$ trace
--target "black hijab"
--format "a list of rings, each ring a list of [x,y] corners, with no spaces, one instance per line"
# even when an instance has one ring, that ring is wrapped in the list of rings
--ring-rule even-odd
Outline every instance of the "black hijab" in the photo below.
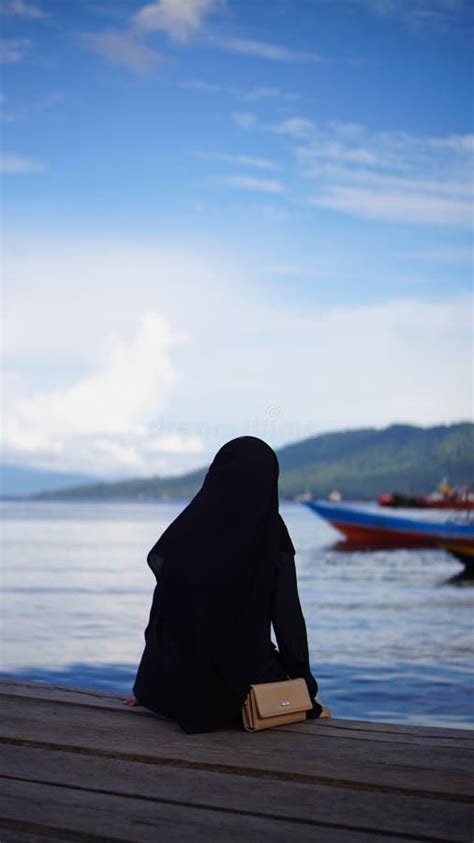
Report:
[[[280,550],[295,552],[285,524],[279,513],[278,486],[279,465],[275,453],[265,442],[253,436],[243,436],[226,443],[216,454],[200,490],[184,510],[165,531],[148,555],[148,562],[156,577],[154,630],[151,616],[147,639],[155,635],[158,696],[164,703],[161,712],[199,728],[218,724],[221,714],[239,710],[250,685],[257,675],[270,635],[270,606],[276,564]]]

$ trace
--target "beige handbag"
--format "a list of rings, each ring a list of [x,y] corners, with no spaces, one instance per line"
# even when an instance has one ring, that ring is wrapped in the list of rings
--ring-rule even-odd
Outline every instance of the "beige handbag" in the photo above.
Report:
[[[253,732],[278,726],[288,725],[306,720],[306,712],[313,708],[306,683],[302,677],[290,680],[252,685],[242,708],[243,725],[246,730]]]

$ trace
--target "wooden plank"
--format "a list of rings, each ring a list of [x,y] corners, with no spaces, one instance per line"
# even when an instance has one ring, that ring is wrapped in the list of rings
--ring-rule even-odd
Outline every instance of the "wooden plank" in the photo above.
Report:
[[[393,724],[374,723],[333,718],[329,721],[320,721],[319,725],[324,726],[325,733],[336,737],[340,736],[363,740],[383,740],[404,743],[416,743],[422,745],[470,746],[474,749],[474,731]],[[124,695],[108,692],[65,687],[34,682],[24,682],[0,679],[0,697],[22,697],[68,703],[117,710],[122,709]],[[306,723],[291,727],[285,727],[290,731],[305,731],[314,732],[314,721],[307,721]],[[148,714],[147,710],[141,707],[134,710],[134,714]]]
[[[123,706],[111,711],[103,712],[104,716],[97,721],[98,712],[93,710],[88,712],[89,706],[82,706],[78,707],[55,703],[47,703],[40,701],[18,699],[12,700],[5,697],[1,700],[4,716],[17,720],[22,714],[33,721],[44,719],[50,712],[49,705],[54,708],[54,716],[68,723],[78,722],[83,723],[84,718],[93,722],[100,722],[106,729],[108,724],[117,723],[117,717],[129,728],[133,716],[135,725],[137,721],[138,709],[130,710]],[[310,724],[302,724],[301,728],[294,727],[287,730],[278,730],[279,735],[290,733],[300,739],[304,733],[313,737],[317,735],[321,745],[321,738],[327,735],[329,726],[323,721],[319,722],[314,721]],[[159,720],[146,712],[145,717],[147,722],[152,721],[155,725]],[[362,742],[358,748],[351,747],[352,758],[359,753]],[[173,724],[167,724],[168,728],[182,735]],[[397,753],[409,758],[404,748],[400,748]],[[453,751],[444,752],[444,757],[454,758]],[[393,748],[389,750],[391,754],[391,761],[395,760],[394,753],[397,749]],[[254,741],[263,739],[262,735],[252,736]],[[338,740],[338,755],[344,746]],[[414,750],[416,756],[415,761],[421,756]],[[231,733],[234,739],[239,732]],[[213,737],[209,736],[209,740],[213,741]]]
[[[387,732],[394,734],[420,736],[428,737],[429,736],[436,737],[459,738],[465,741],[474,743],[474,725],[472,730],[466,729],[413,725],[374,722],[368,721],[335,718],[329,722],[335,724],[340,729],[355,729],[359,731],[366,731],[371,734],[375,732]]]
[[[24,697],[33,699],[61,701],[79,705],[86,705],[104,708],[115,709],[123,705],[122,700],[128,695],[121,695],[111,692],[75,688],[52,685],[35,682],[15,682],[0,679],[0,698],[9,696],[16,697]]]
[[[184,803],[172,805],[152,799],[129,797],[84,791],[72,788],[4,780],[0,826],[7,831],[32,832],[46,837],[50,831],[53,836],[68,835],[65,839],[109,843],[120,841],[131,843],[155,843],[159,840],[174,841],[240,841],[247,838],[259,840],[266,837],[275,843],[288,843],[288,840],[314,843],[315,839],[332,843],[369,843],[421,839],[407,836],[385,835],[369,830],[361,832],[347,828],[336,821],[328,825],[316,822],[283,820],[270,815],[261,816],[251,812],[198,808]],[[440,841],[444,838],[424,838]]]
[[[66,837],[64,834],[57,836],[53,829],[48,829],[47,837],[43,834],[38,834],[38,827],[34,830],[28,831],[24,830],[30,824],[16,821],[12,822],[9,829],[5,824],[3,827],[0,819],[1,838],[0,836],[1,843],[45,843],[46,839],[48,843],[63,843],[66,839],[70,843],[74,839],[70,835]],[[82,839],[81,843],[85,840],[81,834]],[[21,825],[23,830],[18,827]]]
[[[418,748],[382,742],[377,743],[337,740],[337,752],[331,738],[324,739],[324,726],[314,721],[314,735],[290,733],[275,730],[252,736],[239,730],[191,736],[183,734],[176,725],[150,716],[142,717],[129,710],[107,711],[91,708],[86,710],[70,705],[17,698],[13,703],[3,704],[1,731],[6,742],[19,741],[66,749],[82,749],[93,755],[101,754],[162,764],[209,767],[231,771],[244,769],[257,775],[270,775],[277,778],[351,782],[359,788],[372,787],[452,795],[460,799],[472,794],[472,753],[457,749],[430,747],[422,754]]]
[[[406,732],[378,730],[360,729],[355,725],[347,726],[347,721],[332,718],[328,720],[321,720],[318,725],[324,726],[324,737],[340,738],[373,742],[385,742],[416,745],[420,747],[436,746],[457,747],[474,752],[474,740],[467,731],[468,738],[457,730],[450,730],[455,734],[449,734],[448,730],[441,730],[439,735],[430,730],[428,735],[422,731]],[[285,727],[283,731],[310,734],[314,734],[314,721],[306,721],[306,722]]]
[[[95,729],[77,736],[70,732],[55,734],[54,723],[47,741],[21,738],[4,739],[3,744],[24,745],[47,749],[61,749],[66,752],[127,761],[134,761],[171,768],[208,770],[225,774],[239,773],[260,781],[266,779],[315,784],[329,784],[363,790],[376,790],[381,793],[419,794],[427,798],[437,798],[460,803],[469,799],[472,788],[470,777],[453,771],[437,771],[418,769],[400,765],[395,768],[372,761],[363,764],[320,759],[309,756],[297,757],[291,751],[291,745],[284,746],[278,740],[252,747],[248,742],[239,751],[225,744],[216,752],[211,752],[202,740],[197,742],[194,747],[187,745],[180,747],[163,746],[163,732],[139,736],[130,733],[124,736],[116,732],[118,748],[113,749],[113,737],[107,736],[105,743],[100,732]]]
[[[5,794],[0,829],[1,843],[70,840],[91,843],[137,843],[160,840],[241,840],[246,834],[255,839],[339,841],[466,841],[472,839],[469,795],[473,765],[472,735],[459,730],[422,729],[351,721],[318,721],[251,736],[238,729],[188,737],[173,723],[156,718],[144,710],[124,708],[119,695],[45,686],[4,683],[0,688],[0,701],[3,711],[3,753],[2,790]]]
[[[453,729],[453,736],[440,729],[441,735],[434,735],[430,729],[429,734],[415,733],[411,729],[407,732],[393,732],[378,730],[372,732],[367,729],[348,728],[344,720],[331,719],[319,721],[317,725],[324,729],[324,737],[340,738],[376,742],[384,741],[395,743],[406,743],[421,746],[442,746],[474,749],[474,739],[471,744],[468,739],[458,737],[458,731]],[[112,711],[121,711],[125,710],[122,697],[105,698],[94,696],[87,692],[75,692],[65,689],[61,689],[53,696],[50,691],[36,696],[34,688],[28,688],[26,693],[6,692],[0,690],[0,704],[20,698],[34,699],[87,707],[106,709]],[[278,729],[280,731],[310,734],[314,736],[315,732],[315,721],[308,722]],[[133,709],[134,716],[150,716],[150,712],[146,708],[138,707]]]
[[[432,742],[437,744],[457,742],[474,750],[474,732],[467,729],[446,729],[442,728],[436,729],[426,726],[406,726],[399,728],[390,724],[374,723],[365,723],[361,720],[343,720],[333,716],[330,720],[320,721],[335,736],[345,736],[351,733],[355,735],[361,740],[393,740],[401,743],[417,741],[421,743],[427,743]],[[312,728],[313,720],[307,720],[303,723],[299,723],[294,726],[287,726],[290,730],[298,728],[299,731]]]
[[[74,703],[114,709],[121,707],[124,695],[102,690],[67,687],[46,683],[0,678],[0,695],[11,695],[58,701],[64,701]],[[433,737],[437,739],[443,737],[447,739],[459,739],[465,742],[474,742],[474,722],[472,729],[464,729],[415,725],[408,725],[335,718],[324,722],[326,726],[331,726],[340,730],[348,730],[358,732],[369,733],[371,739],[374,733],[381,733],[419,738]],[[139,708],[138,711],[146,712],[146,709]],[[314,721],[306,721],[308,725]],[[296,728],[301,728],[303,724]]]
[[[348,739],[370,740],[370,732],[352,730],[348,733],[346,729],[337,729],[337,721],[323,721],[309,721],[297,725],[279,729],[280,734],[286,733],[298,735],[306,734],[313,736],[317,734],[319,739],[333,737]],[[6,716],[9,711],[21,711],[25,704],[38,702],[35,708],[35,712],[44,711],[44,705],[47,701],[13,696],[8,694],[0,695],[0,703]],[[460,748],[467,751],[472,746],[461,741],[456,737],[453,742],[449,737],[436,740],[430,735],[428,741],[422,746],[448,747],[452,749]],[[120,704],[107,709],[112,717],[126,715],[151,717],[156,721],[155,717],[149,712],[138,708],[131,709],[126,707],[120,702]],[[90,706],[88,702],[75,703],[71,704],[60,700],[49,701],[56,707],[67,704],[71,719],[77,716],[77,709],[81,712],[89,708],[95,709],[95,705]],[[376,733],[378,739],[393,742],[390,735],[383,733]],[[413,738],[414,742],[419,742],[419,738]],[[398,742],[397,738],[394,742]]]
[[[471,805],[441,800],[433,800],[411,795],[389,794],[328,785],[277,781],[261,779],[256,788],[254,778],[236,774],[223,775],[219,773],[196,769],[191,770],[147,765],[143,763],[76,755],[56,751],[4,746],[2,750],[1,776],[25,780],[88,788],[94,791],[152,798],[173,803],[179,800],[195,806],[226,808],[276,816],[330,823],[336,819],[346,827],[362,830],[371,829],[386,833],[409,834],[420,837],[432,835],[456,842],[462,829],[468,834],[472,817]]]

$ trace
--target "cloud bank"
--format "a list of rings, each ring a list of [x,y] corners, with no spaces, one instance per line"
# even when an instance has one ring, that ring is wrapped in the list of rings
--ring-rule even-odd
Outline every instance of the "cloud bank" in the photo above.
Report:
[[[462,228],[471,228],[473,216],[472,174],[474,166],[474,135],[418,136],[402,131],[373,131],[362,125],[339,122],[319,125],[306,117],[295,115],[273,125],[263,123],[251,112],[232,114],[233,123],[248,132],[270,133],[286,139],[290,144],[298,179],[293,181],[292,192],[297,201],[319,208],[368,219],[420,225],[446,225]]]
[[[257,269],[251,277],[236,255],[225,258],[182,242],[174,254],[156,244],[81,242],[80,254],[75,240],[68,242],[17,243],[8,261],[8,275],[17,280],[8,297],[9,321],[6,339],[5,442],[8,460],[52,467],[121,475],[173,473],[204,464],[227,438],[249,432],[262,436],[276,446],[327,430],[384,425],[397,421],[428,425],[469,418],[471,411],[471,325],[469,296],[459,295],[429,300],[413,296],[358,306],[284,306],[259,289]],[[81,300],[71,305],[71,292],[81,287]]]

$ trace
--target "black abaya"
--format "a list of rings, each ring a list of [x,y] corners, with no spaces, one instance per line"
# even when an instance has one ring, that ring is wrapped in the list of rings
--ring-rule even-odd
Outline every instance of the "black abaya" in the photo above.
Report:
[[[306,628],[298,597],[293,546],[285,524],[278,511],[278,461],[272,449],[256,437],[240,437],[225,444],[214,458],[201,489],[185,509],[166,530],[147,556],[157,579],[149,621],[145,634],[145,647],[134,685],[134,694],[140,703],[162,715],[174,719],[188,732],[210,731],[229,724],[238,717],[250,684],[299,677],[305,678],[312,699],[317,693],[317,684],[310,672]],[[270,639],[272,622],[279,647],[278,652]],[[313,716],[320,715],[321,707],[313,702]]]

